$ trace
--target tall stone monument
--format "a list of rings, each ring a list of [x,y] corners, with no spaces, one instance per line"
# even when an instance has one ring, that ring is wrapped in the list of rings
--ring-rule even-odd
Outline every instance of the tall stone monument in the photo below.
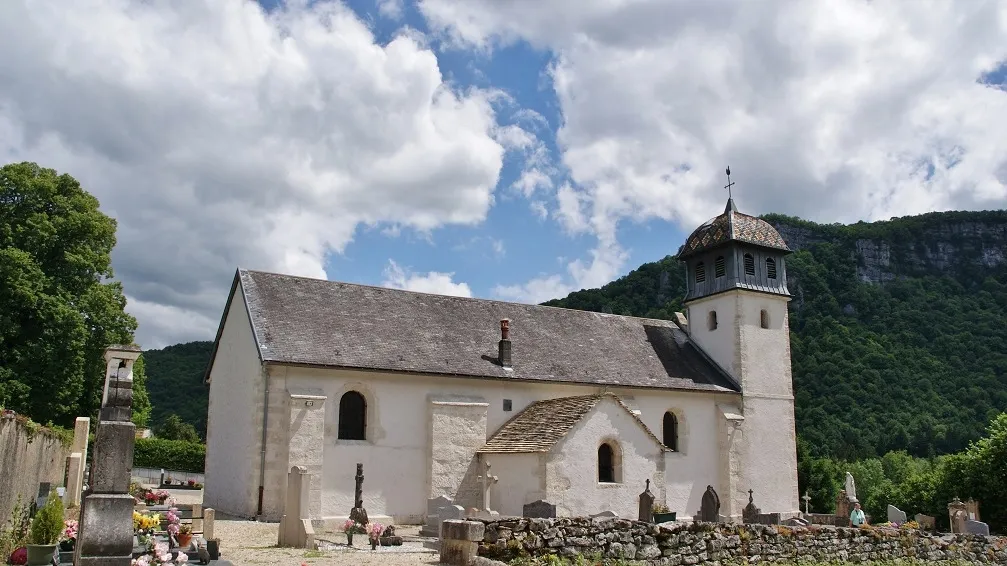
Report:
[[[116,345],[105,350],[106,371],[101,406],[93,450],[92,467],[89,488],[82,497],[74,564],[78,566],[130,566],[133,546],[133,532],[132,513],[135,499],[129,494],[135,437],[135,425],[131,422],[132,410],[132,366],[141,353],[140,347]]]
[[[363,506],[362,487],[364,479],[362,463],[356,463],[354,506],[350,511],[349,518],[356,523],[360,525],[367,525],[369,522],[367,511]]]

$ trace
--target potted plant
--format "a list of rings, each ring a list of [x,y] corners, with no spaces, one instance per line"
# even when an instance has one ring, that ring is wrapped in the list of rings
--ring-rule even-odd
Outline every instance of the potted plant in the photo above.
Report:
[[[384,530],[384,526],[379,523],[375,522],[376,523],[371,523],[367,526],[367,530],[372,550],[375,550],[379,542],[380,537]]]
[[[653,508],[653,517],[655,523],[661,523],[674,521],[676,520],[677,512],[670,512],[668,507],[663,504],[656,504]]]
[[[351,519],[347,519],[343,525],[343,530],[347,537],[347,542],[348,546],[353,546],[353,535],[358,533],[363,535],[366,531],[364,526]]]
[[[56,493],[52,491],[43,507],[39,509],[32,521],[29,534],[29,539],[27,547],[27,566],[44,566],[52,563],[59,541],[64,529],[64,509],[62,501]]]
[[[72,562],[72,558],[75,547],[78,525],[78,521],[73,519],[64,520],[64,527],[59,544],[60,554],[60,563],[68,563]]]
[[[178,532],[177,536],[178,546],[183,549],[188,548],[191,542],[192,536],[192,531],[191,524],[185,523],[186,524],[178,523]]]

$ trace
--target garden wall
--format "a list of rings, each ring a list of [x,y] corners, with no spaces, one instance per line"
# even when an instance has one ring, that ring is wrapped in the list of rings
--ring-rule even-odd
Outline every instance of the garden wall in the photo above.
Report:
[[[40,482],[50,482],[53,488],[63,485],[66,462],[71,450],[71,441],[21,417],[6,412],[0,418],[0,523],[6,522],[19,496],[24,504],[29,504],[35,499]]]
[[[596,555],[603,557],[634,559],[662,565],[701,564],[723,561],[771,562],[781,559],[848,560],[853,562],[914,557],[925,560],[961,560],[1007,564],[1007,537],[986,537],[971,535],[932,535],[916,530],[873,527],[860,529],[826,526],[795,527],[702,523],[687,523],[659,525],[615,518],[559,518],[555,519],[518,519],[484,520],[485,534],[479,548],[479,555],[508,561],[518,556],[556,554],[563,556]]]

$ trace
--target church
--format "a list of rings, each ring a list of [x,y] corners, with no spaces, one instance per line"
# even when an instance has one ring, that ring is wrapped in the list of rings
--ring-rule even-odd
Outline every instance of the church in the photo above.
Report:
[[[639,496],[648,480],[656,501],[687,521],[697,514],[708,485],[719,493],[722,520],[740,520],[751,489],[762,512],[796,515],[799,510],[785,256],[791,252],[778,232],[764,220],[739,212],[730,198],[724,211],[695,230],[677,253],[688,269],[684,312],[667,321],[489,300],[445,296],[238,269],[226,303],[204,379],[209,388],[204,504],[222,514],[275,521],[282,517],[287,473],[295,464],[308,468],[310,517],[329,526],[347,518],[354,503],[356,464],[363,464],[363,503],[373,521],[422,524],[429,499],[443,496],[468,509],[486,505],[482,481],[488,463],[496,480],[490,486],[488,507],[502,515],[521,516],[524,504],[542,500],[554,505],[558,516],[588,516],[607,511],[635,520]]]

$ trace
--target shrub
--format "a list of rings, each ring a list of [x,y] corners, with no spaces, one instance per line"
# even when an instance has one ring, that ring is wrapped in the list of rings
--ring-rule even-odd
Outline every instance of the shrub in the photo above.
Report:
[[[136,439],[135,443],[133,463],[135,467],[151,468],[156,469],[162,468],[171,470],[195,473],[202,473],[205,468],[205,445],[200,443],[152,438]]]
[[[50,495],[42,508],[38,510],[31,524],[29,536],[29,543],[35,545],[53,545],[58,543],[64,529],[64,509],[62,501],[54,490]]]

